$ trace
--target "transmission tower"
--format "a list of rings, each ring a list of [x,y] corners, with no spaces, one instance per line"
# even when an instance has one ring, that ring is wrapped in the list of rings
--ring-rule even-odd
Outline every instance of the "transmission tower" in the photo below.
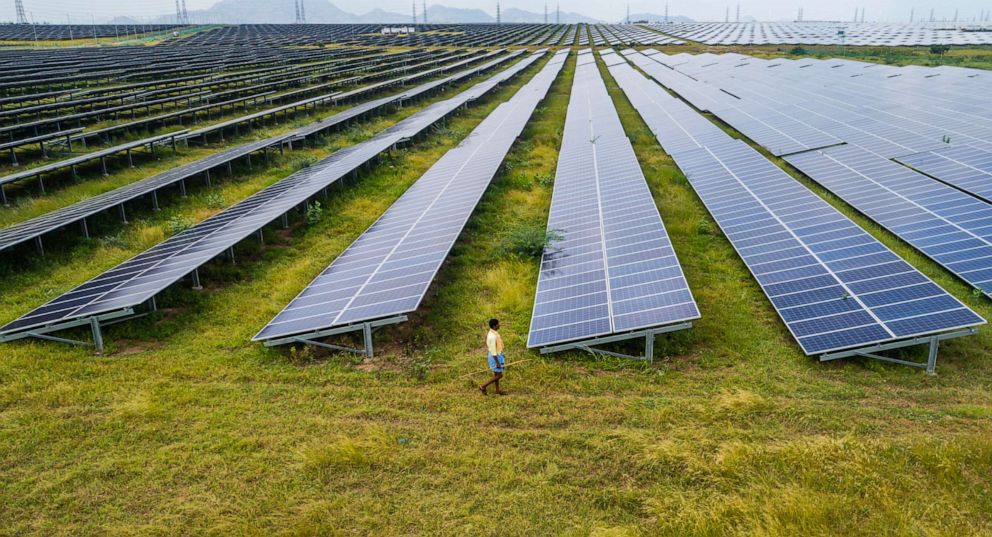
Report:
[[[180,4],[180,0],[175,0],[176,18],[176,24],[183,24],[182,13]]]
[[[305,5],[304,0],[299,0],[300,20],[301,24],[306,24],[306,20]]]
[[[190,20],[186,4],[186,0],[182,0],[182,6],[183,24],[188,25],[190,24]]]
[[[626,24],[630,25],[630,14],[629,3],[627,3],[626,6]]]
[[[295,21],[296,25],[301,23],[300,4],[300,0],[294,0],[295,16]]]
[[[547,2],[545,2],[544,5],[544,15],[543,20],[544,24],[548,24],[548,13]]]
[[[415,0],[413,0],[412,5],[412,9],[411,14],[412,12],[412,24],[415,25],[417,24],[416,5]]]
[[[22,0],[15,0],[16,16],[16,20],[17,24],[28,24],[29,22],[25,12]]]
[[[422,5],[422,23],[426,25],[428,21],[427,17],[427,13],[426,0],[423,0]]]
[[[501,21],[500,4],[498,0],[497,0],[496,7],[496,21],[497,25],[501,25]]]
[[[560,24],[560,2],[556,2],[555,24]]]

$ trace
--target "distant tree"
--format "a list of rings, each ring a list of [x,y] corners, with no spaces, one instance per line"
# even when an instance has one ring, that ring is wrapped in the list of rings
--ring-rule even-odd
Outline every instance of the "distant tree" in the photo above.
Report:
[[[952,48],[948,45],[930,45],[930,54],[938,56],[938,63],[940,63],[945,53],[949,51]]]

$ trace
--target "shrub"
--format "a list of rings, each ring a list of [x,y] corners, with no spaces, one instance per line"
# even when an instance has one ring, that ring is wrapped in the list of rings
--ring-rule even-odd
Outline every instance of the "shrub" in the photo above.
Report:
[[[183,215],[176,215],[167,220],[165,227],[168,234],[177,234],[187,229],[193,225],[193,223],[191,219]]]
[[[536,182],[543,187],[549,187],[553,185],[555,178],[554,174],[550,173],[543,174],[537,174],[535,177]]]
[[[100,242],[104,247],[120,249],[126,249],[130,248],[130,241],[125,236],[123,230],[113,235],[106,236],[100,239]]]
[[[545,230],[543,226],[532,224],[525,224],[517,227],[511,231],[504,241],[501,249],[504,253],[524,258],[540,258],[547,247],[553,243],[565,239],[560,230]]]
[[[312,205],[308,205],[305,215],[305,219],[308,225],[316,225],[321,221],[322,217],[322,207],[319,201],[315,201]]]
[[[298,156],[293,159],[293,163],[292,165],[293,169],[298,170],[311,167],[312,165],[316,163],[318,159],[316,157],[308,155],[304,155],[302,156]]]
[[[223,208],[226,204],[225,198],[221,195],[216,193],[212,193],[207,196],[206,201],[208,208],[213,209],[218,209]]]
[[[796,46],[791,49],[790,48],[789,54],[792,55],[803,55],[807,54],[807,50],[800,46]]]

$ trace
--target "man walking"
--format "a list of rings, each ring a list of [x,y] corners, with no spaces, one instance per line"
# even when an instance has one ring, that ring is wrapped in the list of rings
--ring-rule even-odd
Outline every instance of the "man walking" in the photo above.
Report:
[[[494,318],[489,320],[489,330],[486,337],[487,355],[488,365],[494,374],[493,378],[481,386],[480,390],[483,395],[488,395],[487,390],[488,386],[495,385],[496,394],[501,395],[505,394],[500,388],[499,382],[503,375],[505,364],[505,359],[503,343],[499,331],[499,320]]]

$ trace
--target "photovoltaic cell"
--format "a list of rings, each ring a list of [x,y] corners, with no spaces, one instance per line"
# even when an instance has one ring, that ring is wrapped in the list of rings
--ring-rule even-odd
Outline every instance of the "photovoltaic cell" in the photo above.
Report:
[[[641,169],[590,52],[582,51],[579,56],[565,126],[547,229],[562,236],[546,248],[542,260],[527,347],[545,346],[697,319],[699,313]],[[605,58],[608,64],[615,63],[615,58]]]

